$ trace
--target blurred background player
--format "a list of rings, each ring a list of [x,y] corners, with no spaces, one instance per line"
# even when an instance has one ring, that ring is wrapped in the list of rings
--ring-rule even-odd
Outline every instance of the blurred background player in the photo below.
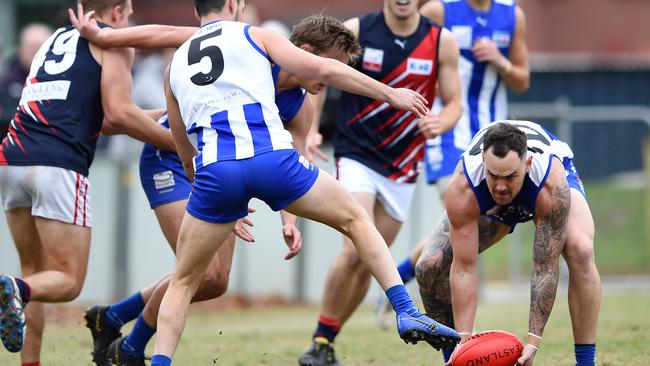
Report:
[[[43,302],[68,302],[79,296],[85,278],[91,234],[90,188],[87,177],[94,155],[97,138],[102,128],[121,132],[168,150],[176,149],[171,134],[159,126],[147,114],[132,103],[130,98],[132,50],[100,50],[91,45],[71,26],[59,29],[41,45],[33,61],[23,89],[19,107],[10,124],[8,134],[0,146],[0,194],[10,230],[19,255],[23,279],[0,274],[0,337],[7,351],[18,352],[27,344],[21,356],[23,364],[38,365],[44,324]],[[119,28],[127,25],[132,9],[130,0],[92,0],[88,6],[96,11],[97,20],[108,26]],[[36,303],[25,309],[30,300]],[[30,329],[25,335],[26,321]]]
[[[392,244],[406,218],[414,192],[419,166],[424,158],[424,138],[433,138],[452,128],[461,114],[461,97],[458,73],[458,48],[451,33],[435,25],[429,19],[419,16],[416,1],[385,0],[383,10],[348,20],[346,24],[357,37],[364,50],[362,58],[355,63],[356,69],[378,81],[394,87],[406,87],[420,92],[432,104],[436,93],[437,83],[443,106],[438,114],[429,113],[421,118],[409,112],[390,108],[386,103],[344,92],[340,100],[334,139],[337,178],[367,212],[388,245]],[[344,237],[343,251],[339,254],[330,267],[321,304],[321,312],[310,348],[299,358],[300,365],[338,365],[332,343],[342,327],[365,297],[370,284],[370,274],[359,258],[358,254],[350,239]],[[318,125],[318,121],[312,128],[314,137],[308,138],[307,149],[311,155],[324,156],[319,150]]]
[[[317,57],[296,47],[276,33],[230,21],[238,19],[244,3],[234,0],[222,1],[196,1],[196,9],[201,18],[202,28],[175,53],[168,75],[167,94],[169,119],[181,159],[189,177],[194,176],[193,189],[179,235],[177,266],[160,308],[158,335],[151,365],[169,365],[184,327],[188,305],[208,264],[205,257],[213,254],[232,227],[235,220],[243,216],[250,197],[259,197],[275,210],[284,208],[291,213],[325,223],[350,236],[358,247],[361,256],[386,291],[399,319],[397,331],[406,342],[425,340],[439,347],[455,343],[455,331],[434,323],[417,311],[401,282],[383,240],[361,208],[340,185],[296,153],[290,145],[290,137],[282,127],[274,105],[269,105],[269,96],[274,94],[272,75],[265,72],[271,59],[288,71],[308,80],[313,91],[319,91],[326,83],[384,101],[422,117],[426,112],[425,99],[416,92],[406,89],[393,89],[375,81],[337,61]],[[200,58],[202,40],[215,39],[210,47],[211,68],[201,71],[192,67]],[[231,88],[230,98],[214,98],[215,89]],[[198,152],[187,137],[197,134]],[[273,173],[275,180],[262,179]]]
[[[508,118],[507,105],[507,88],[518,93],[523,93],[528,89],[530,77],[526,39],[526,22],[524,12],[513,0],[474,0],[444,1],[432,0],[423,5],[419,12],[447,28],[454,34],[460,49],[459,71],[463,98],[463,113],[455,127],[451,130],[434,139],[427,140],[425,159],[427,182],[436,185],[441,198],[456,166],[458,159],[476,133],[492,121]],[[432,239],[426,236],[416,246],[408,257],[398,264],[399,271],[404,282],[410,281],[415,275],[415,264],[425,244]],[[385,324],[384,317],[379,313],[379,322]],[[376,308],[390,311],[388,306]]]
[[[21,31],[19,38],[19,44],[17,52],[6,60],[0,79],[0,136],[5,136],[8,131],[9,124],[16,111],[18,106],[25,81],[29,72],[32,60],[39,48],[52,34],[52,29],[47,25],[38,23],[34,23],[24,27]]]
[[[169,276],[166,277],[127,298],[108,307],[96,306],[90,309],[86,316],[95,344],[93,352],[95,364],[110,364],[109,357],[116,365],[144,365],[144,348],[155,331],[159,304],[167,287]],[[185,206],[192,186],[185,174],[180,160],[176,154],[161,150],[151,145],[145,145],[140,159],[140,174],[141,182],[151,206],[168,241],[174,250]],[[357,58],[360,50],[353,34],[338,20],[330,16],[318,15],[306,18],[296,24],[291,35],[291,40],[296,46],[320,56],[333,58],[346,63]],[[313,117],[312,107],[305,98],[305,90],[301,88],[303,80],[281,69],[277,64],[272,68],[277,92],[276,99],[281,119],[293,137],[295,149],[303,151],[305,138]],[[81,13],[71,18],[73,24],[92,41],[99,38],[101,46],[132,46],[144,34],[150,33],[148,44],[142,43],[138,46],[153,48],[161,45],[156,44],[154,34],[167,31],[169,27],[139,26],[117,30],[105,29],[101,38],[99,29],[85,21],[86,17]],[[193,300],[205,300],[217,297],[226,291],[234,247],[234,236],[230,236],[220,249],[210,264],[205,277]],[[300,235],[295,226],[295,216],[283,214],[283,234],[288,245],[293,248]],[[138,321],[129,336],[118,340],[120,327],[137,317]],[[249,241],[253,239],[250,233],[240,231],[242,239]],[[169,128],[166,114],[158,122],[165,127]],[[297,254],[298,246],[285,260]],[[176,32],[187,32],[187,28],[179,28]],[[304,87],[311,87],[306,81]],[[244,13],[249,11],[248,5]]]
[[[444,198],[446,214],[442,217],[416,265],[417,277],[421,295],[427,312],[448,326],[455,326],[465,340],[472,334],[478,299],[478,255],[514,230],[516,224],[533,220],[535,226],[528,337],[518,365],[531,366],[542,339],[544,328],[554,304],[559,278],[559,256],[564,256],[569,268],[569,307],[575,343],[576,366],[593,366],[595,358],[595,341],[600,302],[600,279],[594,256],[594,225],[584,189],[573,161],[573,153],[568,145],[551,134],[538,124],[524,121],[499,121],[481,130],[464,153],[452,178]]]

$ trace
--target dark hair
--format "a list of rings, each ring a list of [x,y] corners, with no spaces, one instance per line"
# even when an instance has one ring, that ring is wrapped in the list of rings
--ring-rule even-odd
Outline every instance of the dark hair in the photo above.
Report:
[[[99,14],[116,6],[124,6],[127,0],[79,0],[83,6],[85,12],[92,10]]]
[[[225,4],[227,0],[195,0],[195,7],[199,16],[203,17],[204,16],[211,12],[218,12],[222,11]],[[237,0],[238,4],[241,0]]]
[[[361,54],[361,48],[354,34],[339,20],[330,16],[320,14],[310,16],[303,19],[294,25],[290,39],[294,45],[299,46],[306,44],[310,45],[313,49],[313,53],[321,53],[333,48],[348,55],[350,62],[355,60]]]
[[[522,160],[526,156],[527,146],[527,135],[515,125],[508,123],[495,123],[494,125],[488,128],[483,137],[483,151],[487,152],[491,148],[494,155],[500,158],[504,157],[511,151],[515,151]]]

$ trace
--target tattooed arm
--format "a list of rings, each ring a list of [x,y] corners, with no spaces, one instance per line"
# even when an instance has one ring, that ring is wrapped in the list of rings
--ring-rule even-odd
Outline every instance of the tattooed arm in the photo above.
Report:
[[[544,328],[554,304],[558,284],[559,274],[558,261],[566,239],[566,227],[571,201],[569,186],[566,180],[564,169],[558,159],[553,159],[551,170],[546,182],[536,201],[536,216],[535,223],[536,227],[533,250],[533,270],[531,278],[531,292],[529,322],[529,332],[539,337],[529,335],[527,343],[535,347],[527,347],[518,365],[532,365],[535,348],[539,346]]]
[[[480,215],[478,203],[465,177],[461,174],[455,173],[444,196],[444,203],[447,210],[449,222],[449,232],[453,254],[450,272],[450,280],[452,304],[455,328],[458,332],[471,334],[476,313],[478,289],[478,282],[477,263],[479,244],[478,222]],[[464,340],[468,335],[462,334]]]

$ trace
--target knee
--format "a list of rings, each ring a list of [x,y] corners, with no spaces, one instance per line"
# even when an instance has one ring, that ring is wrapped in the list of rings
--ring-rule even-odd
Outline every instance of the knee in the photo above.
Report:
[[[450,267],[445,265],[442,260],[442,253],[435,253],[432,255],[421,255],[419,260],[417,262],[415,268],[416,277],[419,285],[424,286],[429,283],[432,283],[432,280],[440,277],[447,276]]]
[[[371,225],[374,229],[374,223],[366,211],[358,204],[354,204],[341,214],[341,220],[338,228],[340,232],[350,238],[354,237],[356,233],[363,232],[363,229]]]
[[[202,280],[201,286],[202,292],[206,291],[205,292],[205,298],[208,299],[212,298],[216,298],[225,294],[228,288],[228,275],[223,275],[211,273],[206,273]]]
[[[567,263],[570,269],[575,269],[581,271],[582,269],[590,267],[595,264],[595,257],[593,245],[593,241],[587,240],[582,240],[569,244],[568,242],[565,250]]]

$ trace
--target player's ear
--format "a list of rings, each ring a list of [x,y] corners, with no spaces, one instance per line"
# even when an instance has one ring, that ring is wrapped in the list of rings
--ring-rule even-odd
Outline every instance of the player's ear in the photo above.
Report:
[[[310,44],[304,43],[300,45],[299,48],[310,53],[314,53],[314,49]]]
[[[526,164],[526,173],[530,172],[532,164],[532,156],[527,156],[525,166]]]

